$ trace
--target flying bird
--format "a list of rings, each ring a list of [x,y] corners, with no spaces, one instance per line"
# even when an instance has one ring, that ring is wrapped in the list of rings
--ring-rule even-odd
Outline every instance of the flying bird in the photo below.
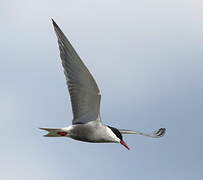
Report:
[[[53,24],[54,28],[58,41],[59,49],[65,76],[70,96],[72,107],[73,116],[72,125],[62,128],[39,128],[47,131],[49,133],[43,136],[50,137],[68,137],[77,140],[86,142],[97,143],[118,143],[124,146],[129,150],[130,148],[123,139],[122,134],[136,134],[156,138],[164,136],[166,129],[162,128],[149,134],[141,132],[135,131],[130,130],[120,129],[106,125],[102,123],[100,115],[100,108],[101,94],[96,82],[91,74],[69,41],[54,20],[52,19]]]

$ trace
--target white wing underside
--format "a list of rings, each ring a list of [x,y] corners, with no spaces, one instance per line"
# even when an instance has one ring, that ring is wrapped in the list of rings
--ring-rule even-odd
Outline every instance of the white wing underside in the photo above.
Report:
[[[72,122],[73,124],[77,124],[81,123],[83,124],[89,122],[89,121],[100,120],[99,116],[100,110],[100,101],[101,97],[99,89],[93,77],[80,58],[68,40],[64,34],[60,29],[56,23],[52,20],[56,34],[57,35],[60,52],[60,56],[61,58],[65,76],[69,91],[71,100],[73,116],[73,120]]]
[[[158,130],[153,132],[148,134],[149,133],[144,133],[142,132],[129,130],[119,129],[120,133],[123,134],[135,134],[151,137],[156,138],[161,137],[165,135],[166,129],[165,128],[161,128]]]

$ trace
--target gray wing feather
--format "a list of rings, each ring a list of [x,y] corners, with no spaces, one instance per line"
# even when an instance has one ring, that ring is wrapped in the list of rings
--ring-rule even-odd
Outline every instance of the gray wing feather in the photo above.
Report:
[[[99,89],[93,77],[76,52],[64,34],[58,26],[54,21],[52,18],[54,29],[58,38],[58,42],[60,51],[60,56],[62,61],[62,65],[64,69],[64,72],[70,95],[71,99],[72,108],[73,114],[73,119],[72,123],[75,124],[82,123],[87,123],[87,122],[96,120],[99,118],[100,108],[100,101],[101,97]]]
[[[144,133],[142,132],[129,130],[119,129],[120,133],[125,134],[135,134],[151,137],[156,138],[164,136],[166,132],[166,129],[165,128],[161,128],[158,130],[153,132],[148,134],[149,133]]]

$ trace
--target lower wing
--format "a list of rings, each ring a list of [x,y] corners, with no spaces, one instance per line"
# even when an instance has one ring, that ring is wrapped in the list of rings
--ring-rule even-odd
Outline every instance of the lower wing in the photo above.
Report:
[[[166,132],[166,129],[164,128],[160,128],[160,129],[156,131],[152,131],[154,132],[147,134],[149,133],[144,133],[142,132],[129,130],[119,129],[120,133],[123,134],[136,134],[150,137],[154,138],[158,138],[164,136]]]

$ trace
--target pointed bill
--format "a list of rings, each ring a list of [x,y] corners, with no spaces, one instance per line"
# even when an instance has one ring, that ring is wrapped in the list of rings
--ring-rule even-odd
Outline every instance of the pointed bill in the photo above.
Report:
[[[121,139],[120,144],[121,144],[129,150],[130,150],[129,146],[122,140]]]

